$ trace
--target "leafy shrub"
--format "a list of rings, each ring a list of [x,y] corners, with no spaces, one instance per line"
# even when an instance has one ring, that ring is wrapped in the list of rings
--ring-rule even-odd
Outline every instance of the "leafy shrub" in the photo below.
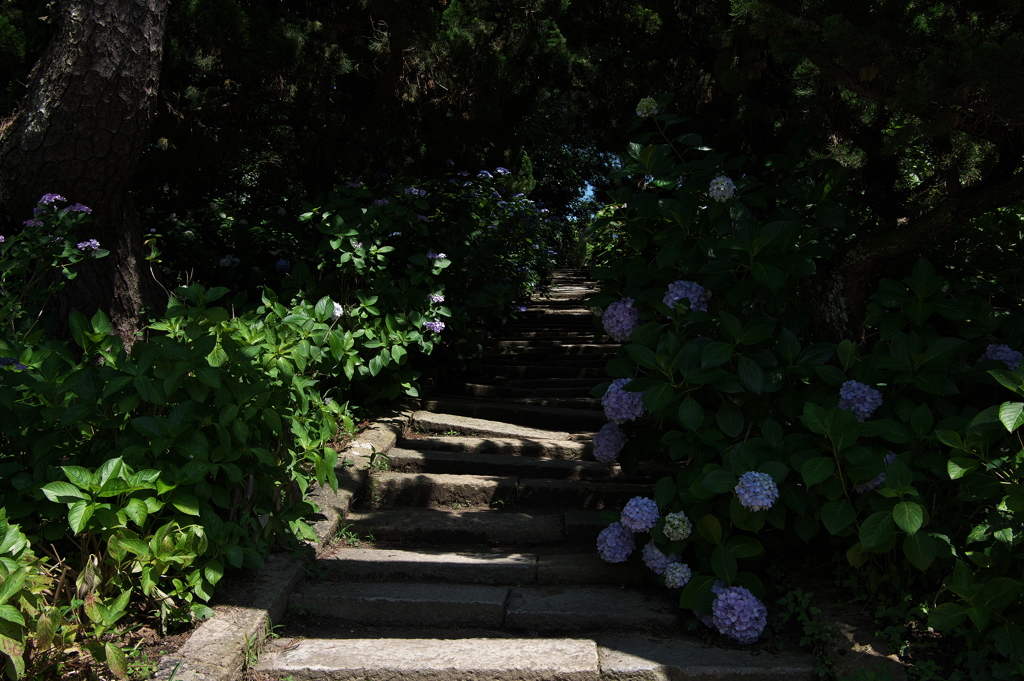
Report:
[[[999,313],[982,298],[937,275],[927,260],[920,260],[906,279],[884,280],[870,301],[865,339],[824,342],[813,330],[808,311],[817,302],[808,280],[843,241],[842,169],[826,161],[781,163],[790,171],[766,184],[739,172],[744,162],[705,150],[698,135],[667,133],[682,121],[666,113],[655,118],[663,137],[647,134],[632,144],[620,175],[631,185],[612,197],[616,212],[602,220],[616,225],[626,244],[597,248],[610,259],[594,271],[604,286],[592,302],[604,309],[627,298],[640,317],[608,371],[618,389],[641,395],[647,417],[621,426],[631,437],[619,457],[627,468],[649,454],[678,463],[678,474],[658,481],[654,496],[661,516],[649,533],[663,555],[678,554],[693,570],[680,595],[681,606],[709,616],[722,588],[740,585],[762,599],[767,592],[756,571],[765,556],[780,556],[824,536],[854,569],[901,575],[903,588],[940,595],[929,621],[937,629],[951,629],[970,619],[969,647],[976,651],[991,644],[999,655],[992,668],[1002,675],[1021,668],[1024,646],[1019,516],[1024,500],[1020,448],[1006,433],[1022,424],[1020,404],[997,407],[1000,383],[1020,394],[1023,379],[988,349],[994,343],[1020,347],[1023,317]],[[665,514],[679,512],[693,519],[695,532],[683,540],[666,537]],[[623,422],[614,409],[608,419]]]

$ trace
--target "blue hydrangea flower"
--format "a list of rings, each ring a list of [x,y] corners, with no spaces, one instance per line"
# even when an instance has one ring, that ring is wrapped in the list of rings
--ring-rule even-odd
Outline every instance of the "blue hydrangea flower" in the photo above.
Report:
[[[13,370],[19,371],[27,369],[27,366],[17,361],[17,359],[13,357],[0,357],[0,368],[13,368]]]
[[[498,167],[495,169],[495,173],[502,176],[510,174],[509,170],[503,167]]]
[[[668,588],[675,589],[684,588],[692,576],[692,572],[688,565],[680,562],[671,562],[666,567],[664,572],[665,584]]]
[[[867,421],[882,403],[882,395],[877,389],[854,380],[844,382],[840,390],[839,408],[851,410],[860,422]]]
[[[373,202],[375,206],[386,206],[390,203],[388,199],[385,199],[381,198],[383,199],[378,199]]]
[[[636,419],[643,415],[645,411],[642,399],[642,392],[628,392],[623,389],[631,380],[627,378],[613,380],[602,399],[602,404],[605,414],[609,420],[619,424]]]
[[[766,625],[767,610],[764,604],[745,587],[719,587],[712,608],[711,621],[719,633],[729,636],[741,643],[746,644],[756,642]]]
[[[630,339],[631,333],[639,326],[640,312],[633,308],[634,299],[626,297],[619,301],[611,303],[602,315],[602,323],[605,330],[614,341],[623,342]]]
[[[611,524],[599,533],[597,540],[597,546],[600,557],[608,563],[620,563],[625,561],[635,548],[635,540],[632,532],[622,524],[617,522]]]
[[[83,251],[88,250],[97,250],[100,246],[99,242],[95,239],[90,239],[83,242],[78,243],[76,246],[78,249]]]
[[[430,295],[430,301],[433,303],[440,303],[444,302],[445,298],[443,294],[439,293],[435,293]]]
[[[668,540],[677,541],[685,540],[691,535],[693,527],[691,520],[686,516],[684,512],[674,512],[666,515],[663,531]]]
[[[424,326],[431,331],[435,333],[440,333],[445,327],[444,322],[439,320],[436,317],[433,321],[424,323]]]
[[[66,211],[71,212],[82,212],[88,214],[92,214],[92,209],[80,203],[75,203],[67,208]]]
[[[884,471],[866,483],[857,486],[853,489],[858,493],[862,494],[877,488],[886,480],[886,472]],[[883,458],[885,468],[894,461],[897,456],[891,452]]]
[[[485,170],[483,170],[478,173],[477,177],[480,179],[492,179],[492,174]]]
[[[735,488],[735,492],[742,506],[752,511],[768,510],[778,498],[779,494],[776,483],[768,473],[749,471],[740,476],[739,482]]]
[[[276,261],[274,267],[277,272],[281,274],[286,274],[290,272],[291,266],[289,262],[286,259],[282,258]]]
[[[49,205],[54,203],[58,201],[67,201],[64,197],[58,194],[52,193],[47,193],[40,198],[39,203]]]
[[[4,243],[5,239],[4,236],[0,235],[0,244]]]
[[[1024,354],[1018,351],[1013,350],[1007,344],[989,344],[979,361],[988,360],[993,360],[1002,361],[1010,371],[1016,371],[1024,358]]]
[[[678,561],[678,556],[674,554],[667,556],[657,548],[653,541],[649,541],[642,550],[642,557],[644,562],[655,574],[660,575],[664,574],[667,567],[670,563],[674,563]]]
[[[594,457],[597,461],[608,463],[616,460],[629,438],[615,422],[608,422],[594,435],[593,446]]]
[[[735,183],[728,177],[723,175],[714,178],[710,184],[708,192],[709,196],[716,201],[721,202],[725,202],[732,198],[735,194]]]
[[[39,227],[43,226],[43,222],[37,219],[34,218],[23,221],[22,225],[31,227],[32,226]]]
[[[666,293],[663,299],[663,303],[671,309],[674,309],[676,303],[684,298],[689,300],[691,310],[698,311],[706,311],[708,307],[707,303],[710,297],[703,287],[696,283],[691,281],[680,280],[670,284]]]
[[[657,102],[651,97],[645,97],[639,101],[636,107],[636,115],[639,117],[647,117],[655,115],[658,113]]]
[[[437,253],[431,250],[426,253],[428,259],[443,259],[447,257],[445,253]]]
[[[660,516],[658,505],[654,500],[644,497],[635,497],[626,503],[620,515],[620,523],[634,532],[644,532],[653,528]]]

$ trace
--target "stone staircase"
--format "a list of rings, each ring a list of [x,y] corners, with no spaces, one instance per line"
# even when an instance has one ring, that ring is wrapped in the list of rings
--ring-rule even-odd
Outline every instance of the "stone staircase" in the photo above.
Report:
[[[618,346],[597,340],[590,311],[583,302],[595,289],[578,271],[560,271],[547,295],[535,299],[522,318],[507,326],[476,374],[446,377],[433,397],[424,401],[395,447],[370,461],[370,475],[360,499],[342,522],[341,542],[315,562],[288,599],[289,614],[255,667],[261,678],[372,681],[398,679],[544,679],[561,680],[703,678],[782,679],[811,678],[807,659],[711,649],[681,635],[682,614],[671,592],[653,583],[637,566],[604,564],[596,555],[595,538],[602,527],[600,509],[618,510],[631,497],[650,494],[659,471],[641,469],[635,477],[593,459],[591,439],[606,420],[591,390],[605,379],[603,368]]]

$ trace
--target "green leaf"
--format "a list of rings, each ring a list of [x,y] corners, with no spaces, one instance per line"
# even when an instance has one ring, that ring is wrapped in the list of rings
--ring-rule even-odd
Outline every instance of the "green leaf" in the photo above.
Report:
[[[891,419],[879,419],[877,420],[870,420],[861,424],[861,435],[868,437],[878,436],[890,442],[901,444],[911,441],[911,436],[907,428],[903,425]]]
[[[717,546],[721,543],[722,537],[722,531],[721,524],[718,518],[710,513],[698,520],[696,526],[699,533],[705,540]]]
[[[737,366],[737,372],[741,383],[748,391],[757,394],[761,394],[765,387],[765,375],[763,369],[755,362],[745,356],[741,356],[738,361]]]
[[[892,512],[893,518],[897,526],[909,535],[913,535],[919,530],[923,523],[924,517],[924,510],[920,505],[912,501],[903,501],[896,504]]]
[[[739,409],[730,403],[724,402],[716,414],[716,422],[722,432],[731,437],[735,438],[743,431],[744,421],[742,414]]]
[[[666,382],[660,382],[655,385],[645,390],[642,399],[643,403],[650,413],[656,413],[668,408],[672,403],[676,395],[675,390],[672,385]]]
[[[200,516],[200,506],[198,498],[194,495],[184,492],[176,491],[170,500],[173,506],[183,513],[194,516]]]
[[[883,544],[891,539],[895,533],[893,520],[891,512],[885,512],[881,511],[872,514],[861,524],[859,533],[860,543],[866,550]]]
[[[728,550],[738,559],[749,558],[754,558],[761,555],[764,551],[763,545],[755,538],[744,535],[738,535],[733,537],[728,541],[727,546]]]
[[[829,478],[835,471],[835,463],[830,457],[813,457],[805,461],[801,468],[801,474],[807,486],[812,486],[821,482]]]
[[[979,462],[969,459],[961,457],[953,457],[947,463],[947,471],[951,480],[956,480],[971,472],[979,466]]]
[[[660,508],[665,508],[676,499],[677,493],[677,488],[675,483],[672,478],[667,476],[659,479],[655,485],[654,494],[654,499]]]
[[[920,404],[914,411],[911,416],[911,428],[915,436],[920,437],[924,437],[931,433],[934,423],[934,417],[929,407],[925,404]]]
[[[92,516],[95,509],[93,505],[86,501],[82,500],[71,505],[68,511],[68,521],[73,534],[77,534],[81,533]]]
[[[947,631],[956,627],[963,623],[967,617],[968,613],[965,607],[957,603],[943,603],[930,610],[928,617],[928,626],[937,631]]]
[[[837,354],[844,370],[848,370],[857,358],[858,354],[856,345],[851,340],[847,339],[841,342],[837,348]]]
[[[128,678],[128,668],[127,659],[124,652],[115,644],[107,641],[104,645],[104,650],[106,657],[106,662],[107,666],[116,678],[124,680]]]
[[[0,604],[4,604],[15,594],[20,591],[27,579],[28,575],[27,568],[20,567],[4,577],[4,581],[0,585]]]
[[[1024,423],[1024,403],[1018,402],[1006,402],[1001,405],[999,409],[999,419],[1009,432],[1013,432]]]
[[[751,272],[754,278],[757,282],[773,291],[777,291],[784,286],[786,279],[786,274],[777,266],[760,262],[754,262],[751,267]]]
[[[1000,654],[1012,660],[1019,660],[1024,659],[1024,631],[1016,624],[1009,620],[1005,620],[992,631],[992,635],[996,649]]]
[[[805,403],[803,412],[801,419],[806,427],[814,433],[822,435],[826,434],[827,426],[830,422],[828,411],[818,405],[808,402]]]
[[[701,369],[717,367],[728,362],[732,355],[733,351],[733,345],[725,342],[713,342],[704,346],[701,350]]]
[[[937,556],[937,547],[934,539],[926,534],[923,533],[919,534],[909,534],[904,538],[903,545],[903,551],[909,562],[921,571],[927,570]]]
[[[42,491],[47,498],[56,503],[70,503],[76,500],[88,498],[83,492],[73,485],[67,482],[59,481],[55,481],[43,486]]]
[[[712,569],[715,575],[727,583],[731,583],[735,578],[738,568],[737,559],[727,547],[722,545],[717,545],[712,554]]]
[[[835,535],[851,524],[856,519],[856,511],[847,499],[838,499],[827,503],[821,508],[821,520],[830,534]]]
[[[643,345],[637,344],[632,344],[625,346],[626,352],[633,361],[645,368],[657,371],[659,369],[656,354],[649,348]]]
[[[704,409],[692,396],[688,395],[681,404],[678,410],[678,420],[681,425],[689,430],[694,431],[698,430],[703,423],[704,415]]]
[[[738,483],[737,476],[723,469],[717,469],[710,472],[703,477],[701,483],[708,491],[715,493],[721,493],[732,492]]]

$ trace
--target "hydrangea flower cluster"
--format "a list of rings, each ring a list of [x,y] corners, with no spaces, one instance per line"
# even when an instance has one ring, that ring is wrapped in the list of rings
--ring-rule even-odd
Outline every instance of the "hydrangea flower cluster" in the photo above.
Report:
[[[844,382],[840,390],[839,408],[851,410],[860,422],[867,421],[882,403],[882,395],[877,389],[854,380]]]
[[[99,242],[95,239],[90,239],[85,241],[84,241],[77,244],[76,247],[80,250],[84,251],[89,250],[98,250],[100,246]]]
[[[440,303],[444,302],[445,298],[443,294],[439,293],[435,293],[430,295],[430,301],[433,303]]]
[[[403,191],[407,195],[417,197],[425,197],[427,193],[426,190],[413,187],[408,187]]]
[[[707,303],[710,298],[710,294],[706,292],[704,288],[698,284],[691,281],[679,280],[670,284],[666,293],[663,299],[663,303],[671,309],[674,309],[676,303],[684,298],[688,299],[690,304],[690,308],[695,311],[706,311],[708,307]]]
[[[635,548],[635,541],[633,533],[622,524],[617,522],[611,524],[599,533],[597,540],[597,546],[600,557],[608,563],[620,563],[625,561]]]
[[[333,301],[333,311],[331,317],[331,321],[334,322],[341,318],[344,314],[344,310],[343,306],[339,303]]]
[[[431,331],[435,333],[440,333],[445,327],[445,323],[437,319],[436,317],[433,321],[424,323],[424,326]]]
[[[17,359],[13,357],[0,357],[0,368],[12,368],[17,371],[26,370],[27,366],[17,361]]]
[[[611,303],[602,315],[602,323],[605,330],[614,341],[623,342],[629,339],[632,333],[639,325],[639,311],[633,308],[634,299],[626,297],[619,301]]]
[[[390,203],[388,199],[381,198],[383,199],[377,199],[373,202],[375,206],[386,206]]]
[[[693,526],[691,520],[686,516],[684,512],[676,512],[665,515],[665,521],[663,530],[666,537],[672,541],[679,541],[687,539],[692,534]]]
[[[884,471],[866,483],[856,486],[854,489],[857,493],[862,494],[877,488],[886,480],[886,472]],[[896,456],[891,452],[883,458],[885,466],[887,467],[895,460]]]
[[[431,250],[427,252],[427,258],[432,259],[443,259],[447,257],[445,253],[437,253]]]
[[[660,550],[657,547],[653,541],[649,541],[642,550],[642,555],[644,563],[657,575],[663,575],[669,564],[678,562],[678,556],[674,554],[667,556]]]
[[[1010,371],[1016,371],[1024,358],[1024,354],[1018,351],[1011,349],[1008,345],[1002,344],[989,344],[979,361],[990,360],[995,360],[1002,361]]]
[[[593,448],[594,457],[598,462],[609,463],[616,460],[629,438],[615,422],[608,422],[594,435]]]
[[[770,475],[762,472],[749,471],[740,476],[739,482],[735,488],[735,492],[742,506],[752,511],[768,510],[778,498],[779,494],[778,487]]]
[[[76,203],[66,208],[66,211],[71,212],[80,212],[88,214],[92,214],[92,209],[80,203]]]
[[[276,261],[274,266],[275,270],[280,274],[287,274],[291,269],[291,265],[286,259],[282,258]]]
[[[228,268],[236,266],[240,263],[240,260],[236,257],[229,255],[224,257],[219,261],[219,265],[222,267]]]
[[[723,175],[714,178],[710,184],[708,192],[709,196],[714,200],[720,202],[725,202],[732,198],[735,194],[735,183],[728,177]]]
[[[636,113],[638,117],[647,117],[655,115],[658,113],[657,102],[651,97],[645,97],[638,102],[636,109]]]
[[[642,399],[642,392],[628,392],[623,389],[632,379],[622,378],[613,381],[602,398],[602,405],[606,416],[612,421],[618,424],[639,418],[645,411]]]
[[[635,497],[626,503],[620,515],[620,523],[634,532],[648,531],[653,528],[660,516],[657,503],[652,499],[645,497]]]
[[[65,197],[55,193],[47,193],[40,198],[39,203],[49,205],[59,201],[61,202],[66,201]]]
[[[666,567],[664,572],[665,584],[668,588],[677,589],[685,587],[692,576],[692,572],[688,565],[680,562],[671,562]]]
[[[766,626],[767,607],[745,587],[722,587],[717,585],[712,589],[718,594],[712,605],[712,624],[720,633],[731,637],[741,643],[748,644],[756,641]]]

